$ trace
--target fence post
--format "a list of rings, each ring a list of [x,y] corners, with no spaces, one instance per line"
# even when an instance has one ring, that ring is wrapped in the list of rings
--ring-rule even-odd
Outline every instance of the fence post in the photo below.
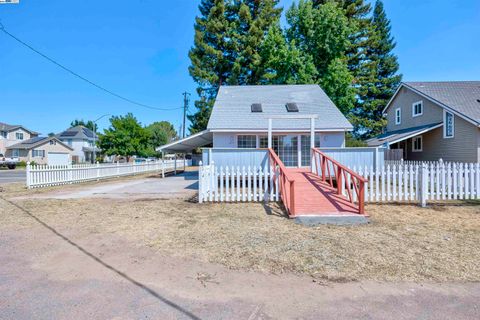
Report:
[[[27,188],[30,189],[31,187],[31,166],[30,162],[27,162],[26,171],[26,180]]]
[[[161,161],[161,168],[162,174],[162,178],[165,178],[165,161],[163,158]]]
[[[100,174],[100,170],[99,168],[100,166],[98,160],[96,163],[97,170],[96,168],[96,173],[97,181],[99,181]]]
[[[175,153],[174,160],[174,175],[178,174],[177,173],[177,157]]]
[[[119,162],[117,159],[116,165],[116,169],[117,177],[121,176],[120,175],[120,171]]]
[[[424,162],[421,167],[419,178],[420,180],[418,194],[418,198],[420,202],[420,206],[422,207],[426,207],[428,186],[428,171],[427,167]]]
[[[203,189],[202,184],[203,186],[203,168],[202,161],[199,161],[199,169],[198,176],[199,174],[198,195],[198,202],[201,203],[203,202],[203,196],[202,198]],[[164,170],[163,173],[164,175]]]

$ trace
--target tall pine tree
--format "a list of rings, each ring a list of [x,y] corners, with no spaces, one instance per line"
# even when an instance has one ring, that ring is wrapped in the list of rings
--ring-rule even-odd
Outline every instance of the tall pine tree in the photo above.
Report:
[[[366,51],[366,55],[372,68],[371,75],[359,102],[359,106],[355,111],[352,119],[357,130],[357,135],[366,138],[373,136],[380,133],[386,124],[386,120],[382,117],[382,111],[390,98],[392,97],[402,78],[401,74],[398,74],[399,68],[399,64],[397,58],[392,52],[396,45],[391,33],[391,24],[386,15],[382,0],[377,0],[374,7],[369,45]]]
[[[260,83],[263,71],[259,50],[271,26],[278,23],[281,15],[281,9],[277,8],[278,0],[202,0],[200,6],[200,16],[196,18],[194,46],[190,52],[191,65],[189,70],[194,80],[198,85],[197,91],[201,99],[195,102],[196,112],[188,117],[191,122],[190,132],[194,133],[205,129],[210,115],[212,106],[219,87],[224,84],[234,85],[253,84]]]
[[[350,47],[350,42],[349,37],[352,31],[344,11],[339,5],[333,2],[329,1],[323,4],[316,4],[310,0],[301,0],[298,5],[294,5],[287,11],[287,19],[289,26],[287,33],[290,39],[298,44],[298,48],[305,54],[311,56],[314,62],[317,72],[317,76],[316,83],[320,84],[325,91],[344,114],[348,114],[354,105],[355,99],[355,93],[352,87],[353,78],[348,68],[348,59],[345,53]]]

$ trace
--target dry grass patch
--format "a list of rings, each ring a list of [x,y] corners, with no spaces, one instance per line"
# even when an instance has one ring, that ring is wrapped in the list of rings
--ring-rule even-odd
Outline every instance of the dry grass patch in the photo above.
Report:
[[[464,203],[447,206],[436,205],[425,209],[412,205],[369,205],[366,210],[371,216],[371,224],[359,226],[329,226],[305,227],[285,218],[281,209],[276,204],[266,207],[261,204],[248,203],[236,204],[199,204],[181,200],[118,201],[95,199],[77,200],[26,200],[19,203],[56,228],[75,237],[83,237],[93,233],[113,233],[172,255],[194,258],[221,264],[234,269],[248,269],[275,273],[294,272],[334,281],[364,280],[457,281],[480,281],[480,207],[473,203]],[[11,208],[0,215],[0,225],[24,224],[18,218],[19,213]]]

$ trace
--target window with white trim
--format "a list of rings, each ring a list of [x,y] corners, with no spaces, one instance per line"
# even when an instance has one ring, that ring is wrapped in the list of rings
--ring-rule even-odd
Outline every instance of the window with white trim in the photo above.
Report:
[[[23,140],[24,138],[24,134],[21,132],[16,132],[16,139],[19,140]]]
[[[412,116],[414,117],[419,116],[423,114],[423,101],[419,101],[412,104]]]
[[[412,138],[412,151],[415,152],[419,152],[423,151],[423,140],[422,136],[420,136]]]
[[[395,108],[395,124],[397,125],[401,124],[401,108],[397,108],[396,110]]]
[[[7,137],[7,131],[0,131],[0,137],[2,137],[6,139]]]
[[[45,150],[38,150],[34,149],[33,151],[32,149],[32,157],[45,157]]]
[[[19,157],[19,149],[12,149],[12,157],[17,158],[15,157]]]
[[[444,138],[453,138],[454,136],[454,114],[447,111],[444,111]]]
[[[238,135],[237,138],[237,147],[240,148],[256,148],[256,135]]]

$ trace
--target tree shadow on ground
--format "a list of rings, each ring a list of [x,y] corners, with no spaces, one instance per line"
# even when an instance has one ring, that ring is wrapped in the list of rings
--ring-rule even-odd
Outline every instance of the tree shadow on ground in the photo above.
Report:
[[[13,202],[2,197],[0,198],[15,207],[35,220],[41,225],[50,231],[54,234],[61,239],[74,247],[84,254],[92,259],[104,267],[110,270],[135,286],[143,290],[155,298],[174,309],[185,316],[191,319],[200,319],[200,318],[188,310],[173,301],[168,299],[161,295],[153,289],[142,283],[132,278],[125,273],[117,269],[113,266],[107,263],[84,248],[71,240],[67,237],[46,223],[29,211]]]

